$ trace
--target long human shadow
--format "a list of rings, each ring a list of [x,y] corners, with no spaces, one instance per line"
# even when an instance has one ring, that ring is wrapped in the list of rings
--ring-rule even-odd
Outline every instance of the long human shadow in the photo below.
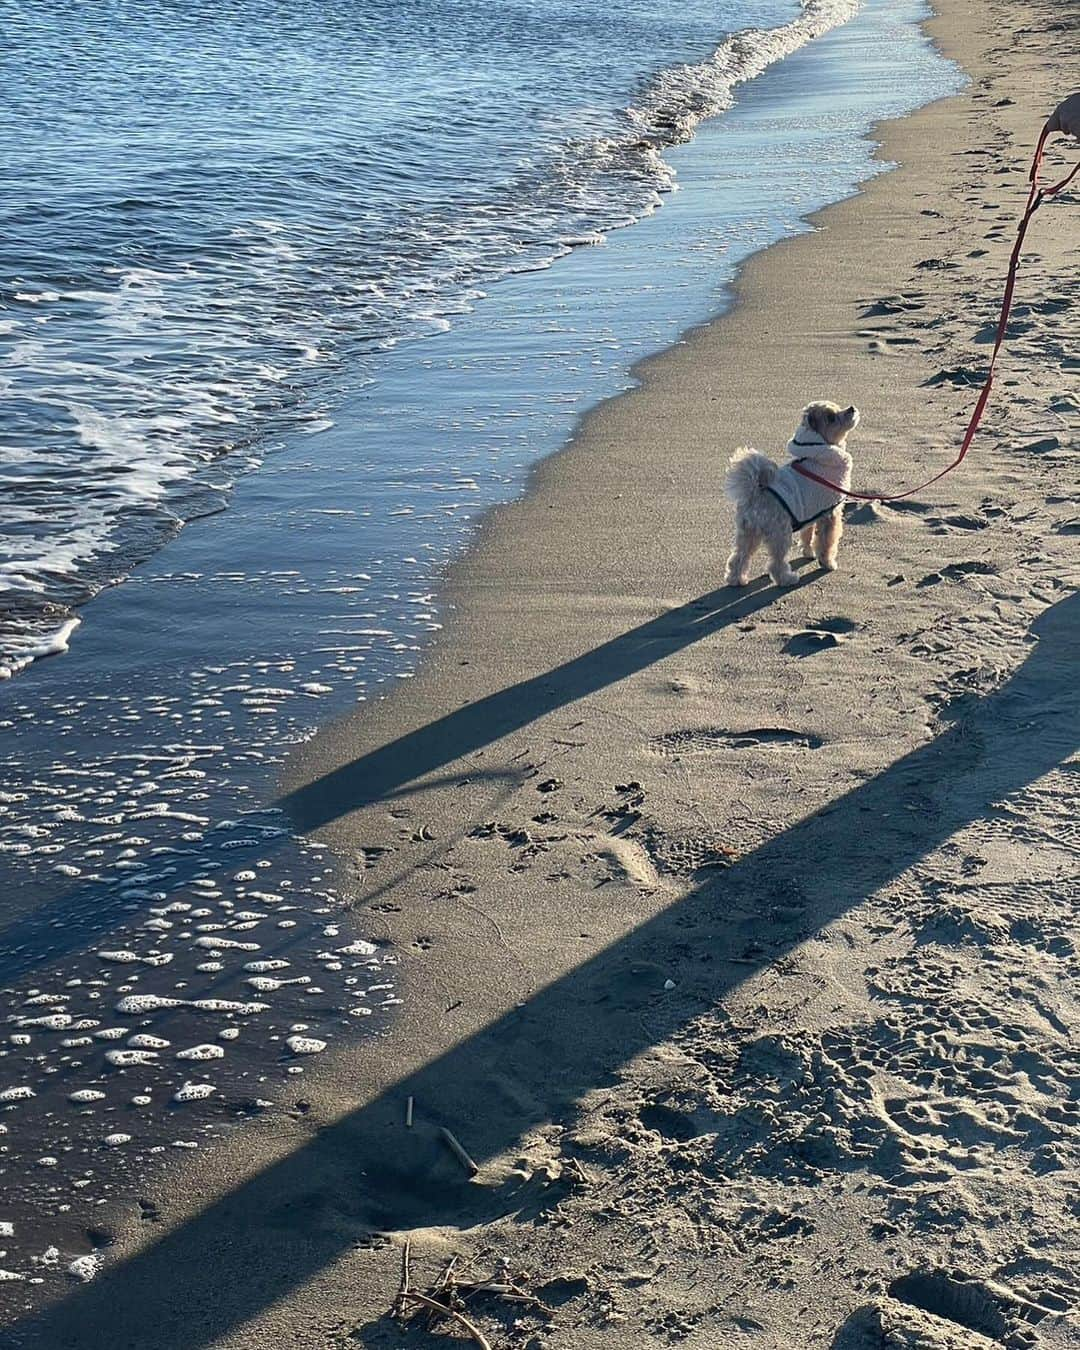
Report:
[[[395,791],[563,706],[619,681],[721,629],[745,619],[776,601],[781,592],[765,578],[759,578],[747,589],[720,588],[665,613],[543,673],[476,700],[330,772],[283,797],[279,803],[303,831],[314,830],[341,815],[391,796]],[[803,574],[800,587],[823,575],[816,570]]]
[[[467,1038],[393,1081],[367,1103],[205,1208],[202,1212],[46,1311],[11,1328],[0,1344],[21,1350],[128,1346],[141,1350],[195,1350],[219,1339],[317,1277],[374,1229],[473,1224],[500,1215],[531,1216],[545,1201],[532,1182],[518,1190],[466,1181],[437,1141],[436,1125],[452,1127],[480,1164],[513,1147],[525,1131],[545,1121],[571,1118],[581,1095],[608,1082],[631,1057],[673,1033],[747,977],[908,870],[948,838],[1060,764],[1080,746],[1080,595],[1073,594],[1044,613],[1032,627],[1037,643],[1011,679],[988,697],[960,702],[946,731],[776,837]],[[402,1129],[403,1104],[410,1095],[417,1104],[417,1129]],[[658,977],[669,970],[679,981],[676,993],[661,993]],[[357,1050],[357,1057],[381,1054],[377,1044]],[[421,1059],[424,1047],[403,1047]]]
[[[336,816],[390,796],[405,785],[522,726],[561,705],[587,695],[772,604],[781,593],[763,577],[744,590],[721,588],[668,612],[560,666],[472,703],[395,741],[282,798],[279,803],[302,831],[313,830]],[[133,906],[123,893],[131,887],[131,875],[126,873],[107,880],[79,884],[42,903],[0,931],[0,980],[12,981],[92,944],[132,917]],[[170,871],[160,884],[173,893],[205,872],[205,857],[177,854],[157,860]],[[823,574],[810,570],[798,584],[805,586]],[[269,845],[261,839],[254,846],[264,856]]]

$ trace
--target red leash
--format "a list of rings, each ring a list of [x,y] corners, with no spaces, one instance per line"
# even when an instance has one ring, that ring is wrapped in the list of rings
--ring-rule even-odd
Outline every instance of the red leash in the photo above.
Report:
[[[1046,141],[1051,132],[1045,126],[1038,142],[1029,175],[1031,185],[1026,206],[1020,222],[1010,260],[999,320],[988,372],[963,438],[957,457],[944,469],[918,486],[902,492],[889,495],[856,492],[845,489],[803,467],[802,462],[794,462],[791,467],[802,476],[812,480],[848,498],[871,501],[893,501],[909,497],[938,481],[958,466],[966,456],[981,420],[991,392],[997,360],[1002,346],[1012,305],[1021,251],[1030,220],[1043,202],[1061,192],[1080,171],[1080,160],[1065,178],[1051,186],[1039,188],[1038,179]]]

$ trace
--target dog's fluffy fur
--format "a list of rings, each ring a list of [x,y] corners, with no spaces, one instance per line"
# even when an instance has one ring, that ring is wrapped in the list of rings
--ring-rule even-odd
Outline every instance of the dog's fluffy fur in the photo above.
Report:
[[[765,455],[744,446],[734,453],[725,484],[726,494],[735,506],[735,542],[726,567],[725,585],[742,586],[748,583],[751,557],[763,545],[769,557],[768,573],[775,584],[787,586],[799,580],[787,561],[793,539],[792,519],[782,503],[767,490],[780,468]],[[850,471],[850,457],[844,447],[846,438],[858,423],[859,413],[854,406],[845,409],[824,400],[807,405],[788,452],[799,458],[799,450],[791,448],[808,436],[820,438],[832,452],[838,452]],[[842,529],[842,501],[827,513],[798,531],[804,556],[813,556],[826,570],[835,570]],[[821,476],[837,482],[826,470]]]

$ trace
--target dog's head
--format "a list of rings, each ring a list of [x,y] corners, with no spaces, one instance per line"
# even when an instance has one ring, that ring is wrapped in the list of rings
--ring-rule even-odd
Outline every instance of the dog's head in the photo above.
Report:
[[[843,409],[830,401],[817,401],[809,404],[804,408],[799,429],[796,433],[796,440],[801,439],[800,433],[806,431],[817,435],[830,444],[838,446],[843,445],[846,437],[859,423],[859,410],[853,405]]]

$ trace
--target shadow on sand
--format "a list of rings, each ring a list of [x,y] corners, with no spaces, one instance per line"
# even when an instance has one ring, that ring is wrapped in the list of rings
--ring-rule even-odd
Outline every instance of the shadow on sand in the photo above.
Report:
[[[662,615],[550,671],[472,703],[397,740],[278,801],[301,831],[312,831],[341,815],[392,795],[407,784],[523,726],[558,707],[599,690],[774,603],[779,593],[766,579],[760,579],[744,590],[721,588]],[[132,917],[132,905],[124,892],[131,888],[131,874],[74,886],[47,900],[0,932],[0,981],[11,981],[89,946]],[[153,880],[169,892],[177,892],[205,870],[205,857],[188,849],[157,859],[161,875]],[[802,587],[823,575],[815,570],[804,576]],[[266,857],[269,845],[260,839],[253,847]]]
[[[195,1350],[217,1340],[317,1276],[373,1230],[437,1224],[469,1225],[502,1214],[529,1213],[536,1195],[467,1183],[443,1159],[431,1129],[401,1130],[405,1097],[439,1105],[440,1121],[462,1132],[479,1163],[513,1146],[524,1131],[544,1120],[570,1118],[580,1095],[609,1081],[625,1062],[717,1001],[753,970],[745,954],[762,967],[905,871],[959,830],[1064,761],[1080,743],[1080,595],[1072,595],[1045,612],[1032,627],[1037,643],[1011,679],[988,697],[965,702],[945,732],[767,843],[604,950],[217,1200],[188,1221],[0,1338],[2,1346],[96,1349]],[[539,712],[638,668],[720,623],[720,615],[768,600],[763,594],[723,610],[714,595],[604,646],[553,673],[466,709],[338,772],[326,797],[315,789],[293,796],[290,804],[307,826],[326,816],[319,804],[329,798],[346,810],[391,790],[403,780],[393,762],[408,748],[412,778],[528,720],[530,700]],[[676,999],[655,1000],[648,982],[627,977],[635,966],[694,968]],[[799,917],[778,922],[767,917],[779,894],[790,916],[793,880],[809,868],[817,879]]]

